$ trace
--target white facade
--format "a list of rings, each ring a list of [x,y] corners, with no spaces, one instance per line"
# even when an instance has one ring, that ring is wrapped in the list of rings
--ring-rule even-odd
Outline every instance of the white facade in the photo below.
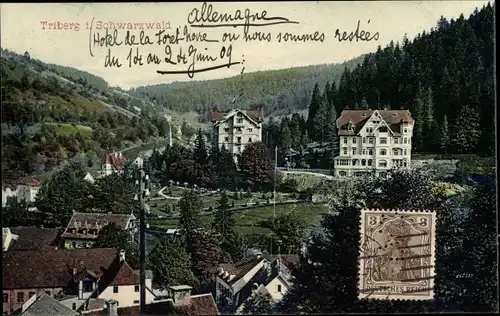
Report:
[[[230,152],[234,154],[241,154],[247,144],[254,142],[258,142],[262,141],[262,123],[254,119],[243,111],[238,109],[234,109],[214,124],[214,140],[218,145],[220,147],[224,146]]]
[[[394,131],[390,128],[395,124],[388,124],[379,113],[376,109],[366,122],[361,127],[353,125],[349,126],[347,131],[343,133],[339,133],[339,154],[334,160],[334,173],[336,177],[341,177],[360,176],[367,173],[373,173],[376,175],[381,175],[393,168],[409,168],[411,163],[411,153],[413,129],[414,124],[413,120],[399,122],[398,131]]]
[[[118,307],[124,307],[135,306],[139,305],[140,301],[140,285],[121,285],[119,286],[110,286],[105,289],[99,296],[100,299],[112,300],[116,300],[118,303]],[[146,279],[146,300],[146,304],[151,304],[155,297],[152,292],[147,289],[152,289],[152,279]]]
[[[118,302],[118,307],[138,306],[140,301],[140,285],[120,285],[114,286],[110,285],[103,292],[98,295],[96,299],[101,300],[114,300]],[[92,282],[92,287],[84,288],[82,280],[79,283],[79,295],[74,297],[64,299],[59,301],[65,306],[74,310],[79,309],[89,298],[93,293],[97,286],[97,282]],[[152,287],[152,278],[146,278],[146,304],[151,304],[154,300],[155,296],[150,290]]]
[[[12,233],[9,227],[6,228],[2,228],[2,251],[4,252],[8,250],[13,240],[17,240],[19,236]]]
[[[282,277],[278,275],[278,276],[268,283],[265,287],[267,291],[275,301],[280,301],[284,296],[288,290],[289,288],[288,284],[284,281]]]
[[[15,188],[9,187],[4,187],[2,191],[2,207],[6,207],[11,199],[16,199],[19,203],[24,201],[29,204],[35,202],[39,189],[39,185],[33,186],[29,184],[18,184]]]
[[[144,163],[144,159],[140,157],[138,157],[133,161],[133,165],[134,163],[137,167],[142,168]]]

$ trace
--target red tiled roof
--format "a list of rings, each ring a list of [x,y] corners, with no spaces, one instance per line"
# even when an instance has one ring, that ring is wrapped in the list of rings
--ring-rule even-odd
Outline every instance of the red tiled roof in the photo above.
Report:
[[[48,247],[53,248],[57,245],[56,243],[60,233],[61,233],[61,229],[57,228],[43,228],[32,226],[25,226],[21,227],[15,227],[11,228],[11,233],[18,235],[18,239],[9,247],[9,251],[16,250],[39,250]]]
[[[247,115],[258,122],[264,121],[263,120],[264,117],[263,108],[257,108],[255,109],[250,109],[245,111]]]
[[[291,268],[296,265],[300,263],[300,259],[298,255],[294,254],[285,254],[280,256],[276,255],[264,255],[262,256],[268,260],[268,261],[273,262],[279,257],[281,260],[282,264],[289,268]]]
[[[66,238],[95,239],[102,228],[110,223],[115,223],[119,228],[125,229],[128,223],[131,218],[131,214],[119,214],[97,213],[75,212],[73,215],[61,237]],[[71,229],[76,228],[76,233],[71,233]],[[83,234],[83,229],[87,229],[87,233]],[[95,230],[92,234],[91,230]]]
[[[219,311],[211,294],[203,294],[191,296],[189,305],[175,306],[171,300],[153,303],[146,305],[146,309],[141,315],[140,306],[135,306],[118,308],[118,316],[139,316],[144,315],[167,316],[206,316],[219,315]],[[85,313],[86,316],[100,316],[107,315],[105,310],[100,311],[96,311],[89,313]]]
[[[13,185],[24,185],[32,187],[39,187],[41,186],[41,182],[33,178],[29,177],[24,177],[22,178],[7,180],[6,179],[6,183]]]
[[[222,112],[211,112],[211,122],[215,122],[220,120],[228,113]]]
[[[337,128],[340,128],[344,126],[349,123],[356,126],[355,133],[350,132],[353,135],[359,131],[374,112],[376,110],[343,110],[340,116],[337,120]],[[401,122],[405,121],[410,123],[413,122],[413,119],[410,112],[407,110],[377,110],[382,118],[395,133],[401,132],[399,128]]]
[[[102,163],[104,164],[108,164],[112,165],[115,169],[120,170],[124,169],[127,159],[124,157],[117,154],[106,153],[103,157],[102,159]]]
[[[19,251],[11,251],[3,253],[3,289],[23,289],[49,287],[64,287],[69,285],[73,278],[73,267],[80,271],[84,268],[91,271],[99,277],[106,271],[117,257],[115,248],[96,248],[94,249],[56,250],[49,250],[37,251],[33,250]]]

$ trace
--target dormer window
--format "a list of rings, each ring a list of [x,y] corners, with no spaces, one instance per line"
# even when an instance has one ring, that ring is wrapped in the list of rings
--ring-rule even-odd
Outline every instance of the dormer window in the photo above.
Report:
[[[351,121],[348,125],[348,131],[354,131],[355,127],[355,126]]]
[[[85,228],[83,229],[82,230],[82,234],[86,235],[87,233],[87,229]]]
[[[76,228],[73,228],[70,230],[72,234],[75,234],[76,232]]]

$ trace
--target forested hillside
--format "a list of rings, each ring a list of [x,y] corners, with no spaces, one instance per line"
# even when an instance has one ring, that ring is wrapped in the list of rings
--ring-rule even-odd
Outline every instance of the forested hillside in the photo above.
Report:
[[[139,87],[130,90],[129,94],[152,101],[155,105],[180,112],[195,111],[202,114],[200,120],[207,121],[209,112],[215,108],[225,110],[235,105],[230,105],[234,98],[238,98],[235,104],[240,108],[244,109],[263,104],[266,115],[286,115],[307,108],[314,83],[325,84],[327,80],[338,80],[345,67],[351,68],[362,61],[362,56],[342,64],[326,65],[318,65],[277,70],[264,71],[248,73],[235,77],[215,80],[188,82],[177,82],[170,84],[163,84]]]
[[[297,148],[301,143],[301,139],[309,139],[315,141],[335,141],[335,131],[330,130],[341,111],[346,108],[375,108],[409,109],[416,120],[413,143],[415,151],[450,153],[476,153],[486,155],[494,155],[495,147],[494,51],[494,7],[488,4],[480,10],[476,9],[467,20],[462,14],[457,20],[441,18],[430,32],[420,34],[412,41],[404,37],[401,44],[391,44],[372,53],[365,55],[362,64],[352,69],[345,69],[338,82],[328,86],[319,81],[310,99],[309,116],[302,124],[298,117],[280,122],[271,122],[267,127],[266,139],[272,143],[287,147]]]
[[[58,68],[58,66],[48,66],[40,61],[32,60],[27,53],[23,56],[2,50],[1,64],[2,138],[2,168],[3,178],[12,177],[50,170],[78,154],[84,154],[90,157],[101,155],[104,150],[117,150],[141,140],[146,141],[152,136],[165,136],[168,129],[168,123],[164,118],[148,117],[144,113],[137,115],[116,104],[117,94],[110,89],[106,90],[105,81],[92,75],[70,68]],[[59,69],[58,73],[66,72],[66,79],[49,70]],[[68,80],[70,71],[74,75]],[[100,83],[101,88],[93,88]],[[114,96],[108,99],[105,95]]]

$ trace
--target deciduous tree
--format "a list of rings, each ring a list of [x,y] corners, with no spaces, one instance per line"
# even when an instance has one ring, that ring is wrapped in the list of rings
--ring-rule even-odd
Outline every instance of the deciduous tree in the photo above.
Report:
[[[168,289],[169,286],[182,285],[189,285],[196,288],[198,286],[198,282],[191,269],[192,264],[190,255],[186,251],[184,246],[180,240],[174,237],[169,237],[165,236],[155,244],[149,255],[149,259],[154,277],[153,282],[162,290]]]
[[[239,162],[241,170],[253,186],[260,187],[266,187],[268,188],[272,186],[273,170],[271,155],[267,147],[261,142],[256,142],[247,145],[241,155]]]

